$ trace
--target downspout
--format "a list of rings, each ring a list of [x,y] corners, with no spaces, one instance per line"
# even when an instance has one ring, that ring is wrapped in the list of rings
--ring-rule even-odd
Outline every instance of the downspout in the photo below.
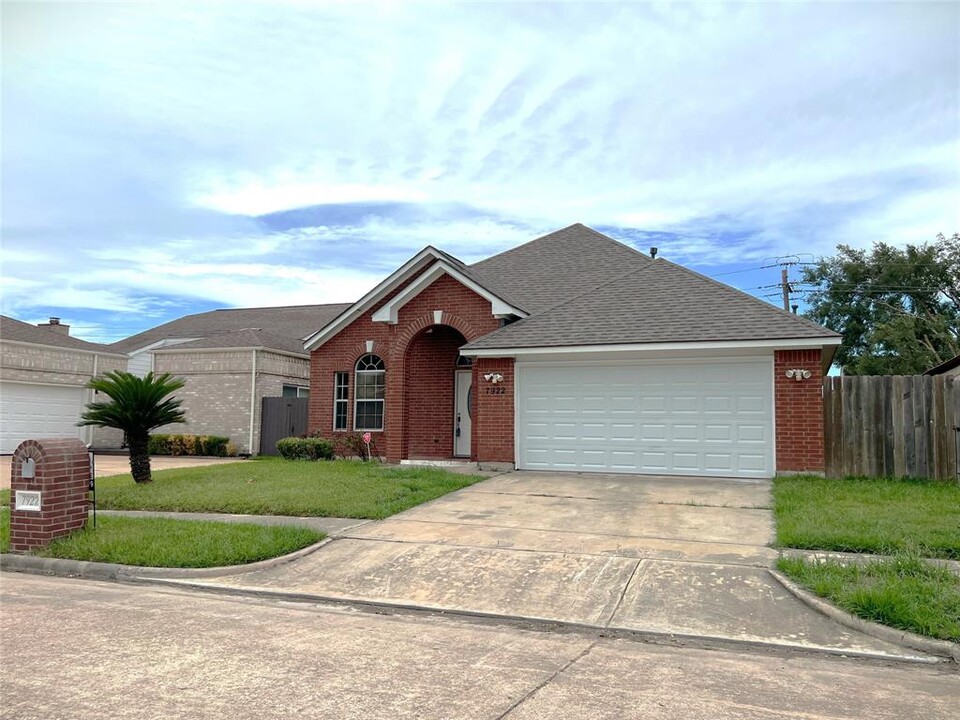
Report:
[[[253,443],[255,424],[256,390],[257,368],[257,351],[255,348],[252,352],[251,385],[250,412],[248,451],[252,456],[254,453]]]

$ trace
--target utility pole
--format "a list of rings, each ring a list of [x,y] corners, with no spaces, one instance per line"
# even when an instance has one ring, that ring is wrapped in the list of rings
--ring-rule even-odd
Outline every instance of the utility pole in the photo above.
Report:
[[[790,312],[790,296],[791,290],[788,278],[788,265],[782,265],[781,274],[781,282],[783,306],[784,312]]]

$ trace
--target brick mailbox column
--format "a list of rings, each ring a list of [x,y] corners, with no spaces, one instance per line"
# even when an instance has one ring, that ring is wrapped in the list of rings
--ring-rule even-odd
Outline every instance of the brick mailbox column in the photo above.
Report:
[[[23,441],[16,450],[12,458],[11,481],[11,551],[22,552],[47,546],[54,539],[85,527],[88,511],[88,493],[90,477],[90,463],[86,446],[79,439],[43,439]]]

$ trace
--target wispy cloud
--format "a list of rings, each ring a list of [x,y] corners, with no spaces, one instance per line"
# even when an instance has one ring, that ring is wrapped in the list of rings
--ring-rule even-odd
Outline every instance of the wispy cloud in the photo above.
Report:
[[[353,300],[423,245],[435,244],[470,262],[574,221],[584,221],[643,248],[656,243],[672,258],[708,270],[798,251],[828,254],[837,243],[920,242],[960,229],[959,6],[949,3],[883,4],[362,4],[89,4],[4,3],[3,10],[3,310],[24,318],[70,312],[91,326],[139,329],[175,314],[216,306]]]

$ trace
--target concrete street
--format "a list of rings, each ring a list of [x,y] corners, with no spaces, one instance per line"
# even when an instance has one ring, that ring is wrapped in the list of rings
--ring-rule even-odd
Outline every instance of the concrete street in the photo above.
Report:
[[[783,651],[728,651],[690,645],[659,645],[586,633],[533,631],[520,625],[416,613],[375,613],[346,608],[242,598],[222,598],[181,590],[3,573],[0,577],[2,660],[0,718],[57,720],[94,718],[275,718],[532,720],[536,718],[645,719],[770,719],[787,717],[878,720],[936,720],[956,717],[960,680],[953,666],[848,659]]]

